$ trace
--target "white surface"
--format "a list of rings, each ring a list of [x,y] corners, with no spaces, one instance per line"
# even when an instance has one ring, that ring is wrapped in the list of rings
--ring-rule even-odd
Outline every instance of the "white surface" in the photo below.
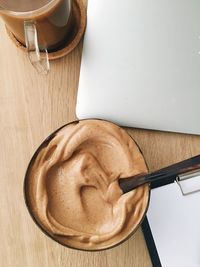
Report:
[[[158,188],[151,191],[152,192],[150,204],[147,216],[161,261],[162,267],[200,267],[200,193],[196,193],[186,196],[182,196],[179,186],[175,183]]]
[[[89,0],[88,7],[88,21],[84,44],[76,112],[79,118],[98,117],[112,120],[122,125],[163,130],[200,134],[200,45],[200,0],[128,0],[124,1],[118,0]]]

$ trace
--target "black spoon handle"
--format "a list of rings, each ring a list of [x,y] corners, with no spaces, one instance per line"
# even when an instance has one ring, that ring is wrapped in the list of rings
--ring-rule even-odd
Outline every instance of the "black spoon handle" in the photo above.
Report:
[[[123,178],[119,179],[119,185],[123,192],[124,193],[126,193],[134,189],[143,184],[148,183],[157,182],[162,180],[164,183],[164,181],[168,181],[170,179],[176,179],[177,176],[185,173],[199,169],[200,169],[200,155],[196,156],[188,159],[169,166],[154,172],[147,174],[141,174],[134,176],[126,178]]]

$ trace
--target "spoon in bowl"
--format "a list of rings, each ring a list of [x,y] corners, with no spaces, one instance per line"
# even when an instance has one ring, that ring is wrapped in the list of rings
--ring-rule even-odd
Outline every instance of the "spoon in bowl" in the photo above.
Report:
[[[140,174],[133,176],[125,178],[120,178],[119,181],[119,185],[124,194],[142,185],[146,184],[150,184],[150,185],[154,184],[161,185],[167,184],[174,181],[178,177],[181,175],[197,171],[198,169],[200,172],[200,155],[196,156],[188,159],[169,166],[156,171],[151,173],[144,174]]]

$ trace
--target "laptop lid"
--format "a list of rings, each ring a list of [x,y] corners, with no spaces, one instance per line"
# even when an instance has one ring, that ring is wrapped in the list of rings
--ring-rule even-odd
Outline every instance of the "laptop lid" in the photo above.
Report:
[[[111,120],[123,126],[127,126],[196,134],[200,134],[200,25],[200,0],[128,0],[124,1],[116,0],[89,0],[88,7],[88,20],[84,43],[76,110],[79,119],[91,117],[100,118]]]

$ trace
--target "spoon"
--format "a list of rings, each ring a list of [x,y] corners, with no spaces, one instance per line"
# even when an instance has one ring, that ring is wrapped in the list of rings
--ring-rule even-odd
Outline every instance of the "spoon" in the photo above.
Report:
[[[152,183],[162,184],[166,184],[172,182],[180,175],[196,170],[200,169],[200,155],[196,156],[188,159],[169,166],[156,171],[151,173],[144,174],[144,173],[129,177],[125,178],[120,178],[119,181],[119,185],[124,194],[140,186],[148,183],[148,184],[152,185]]]

